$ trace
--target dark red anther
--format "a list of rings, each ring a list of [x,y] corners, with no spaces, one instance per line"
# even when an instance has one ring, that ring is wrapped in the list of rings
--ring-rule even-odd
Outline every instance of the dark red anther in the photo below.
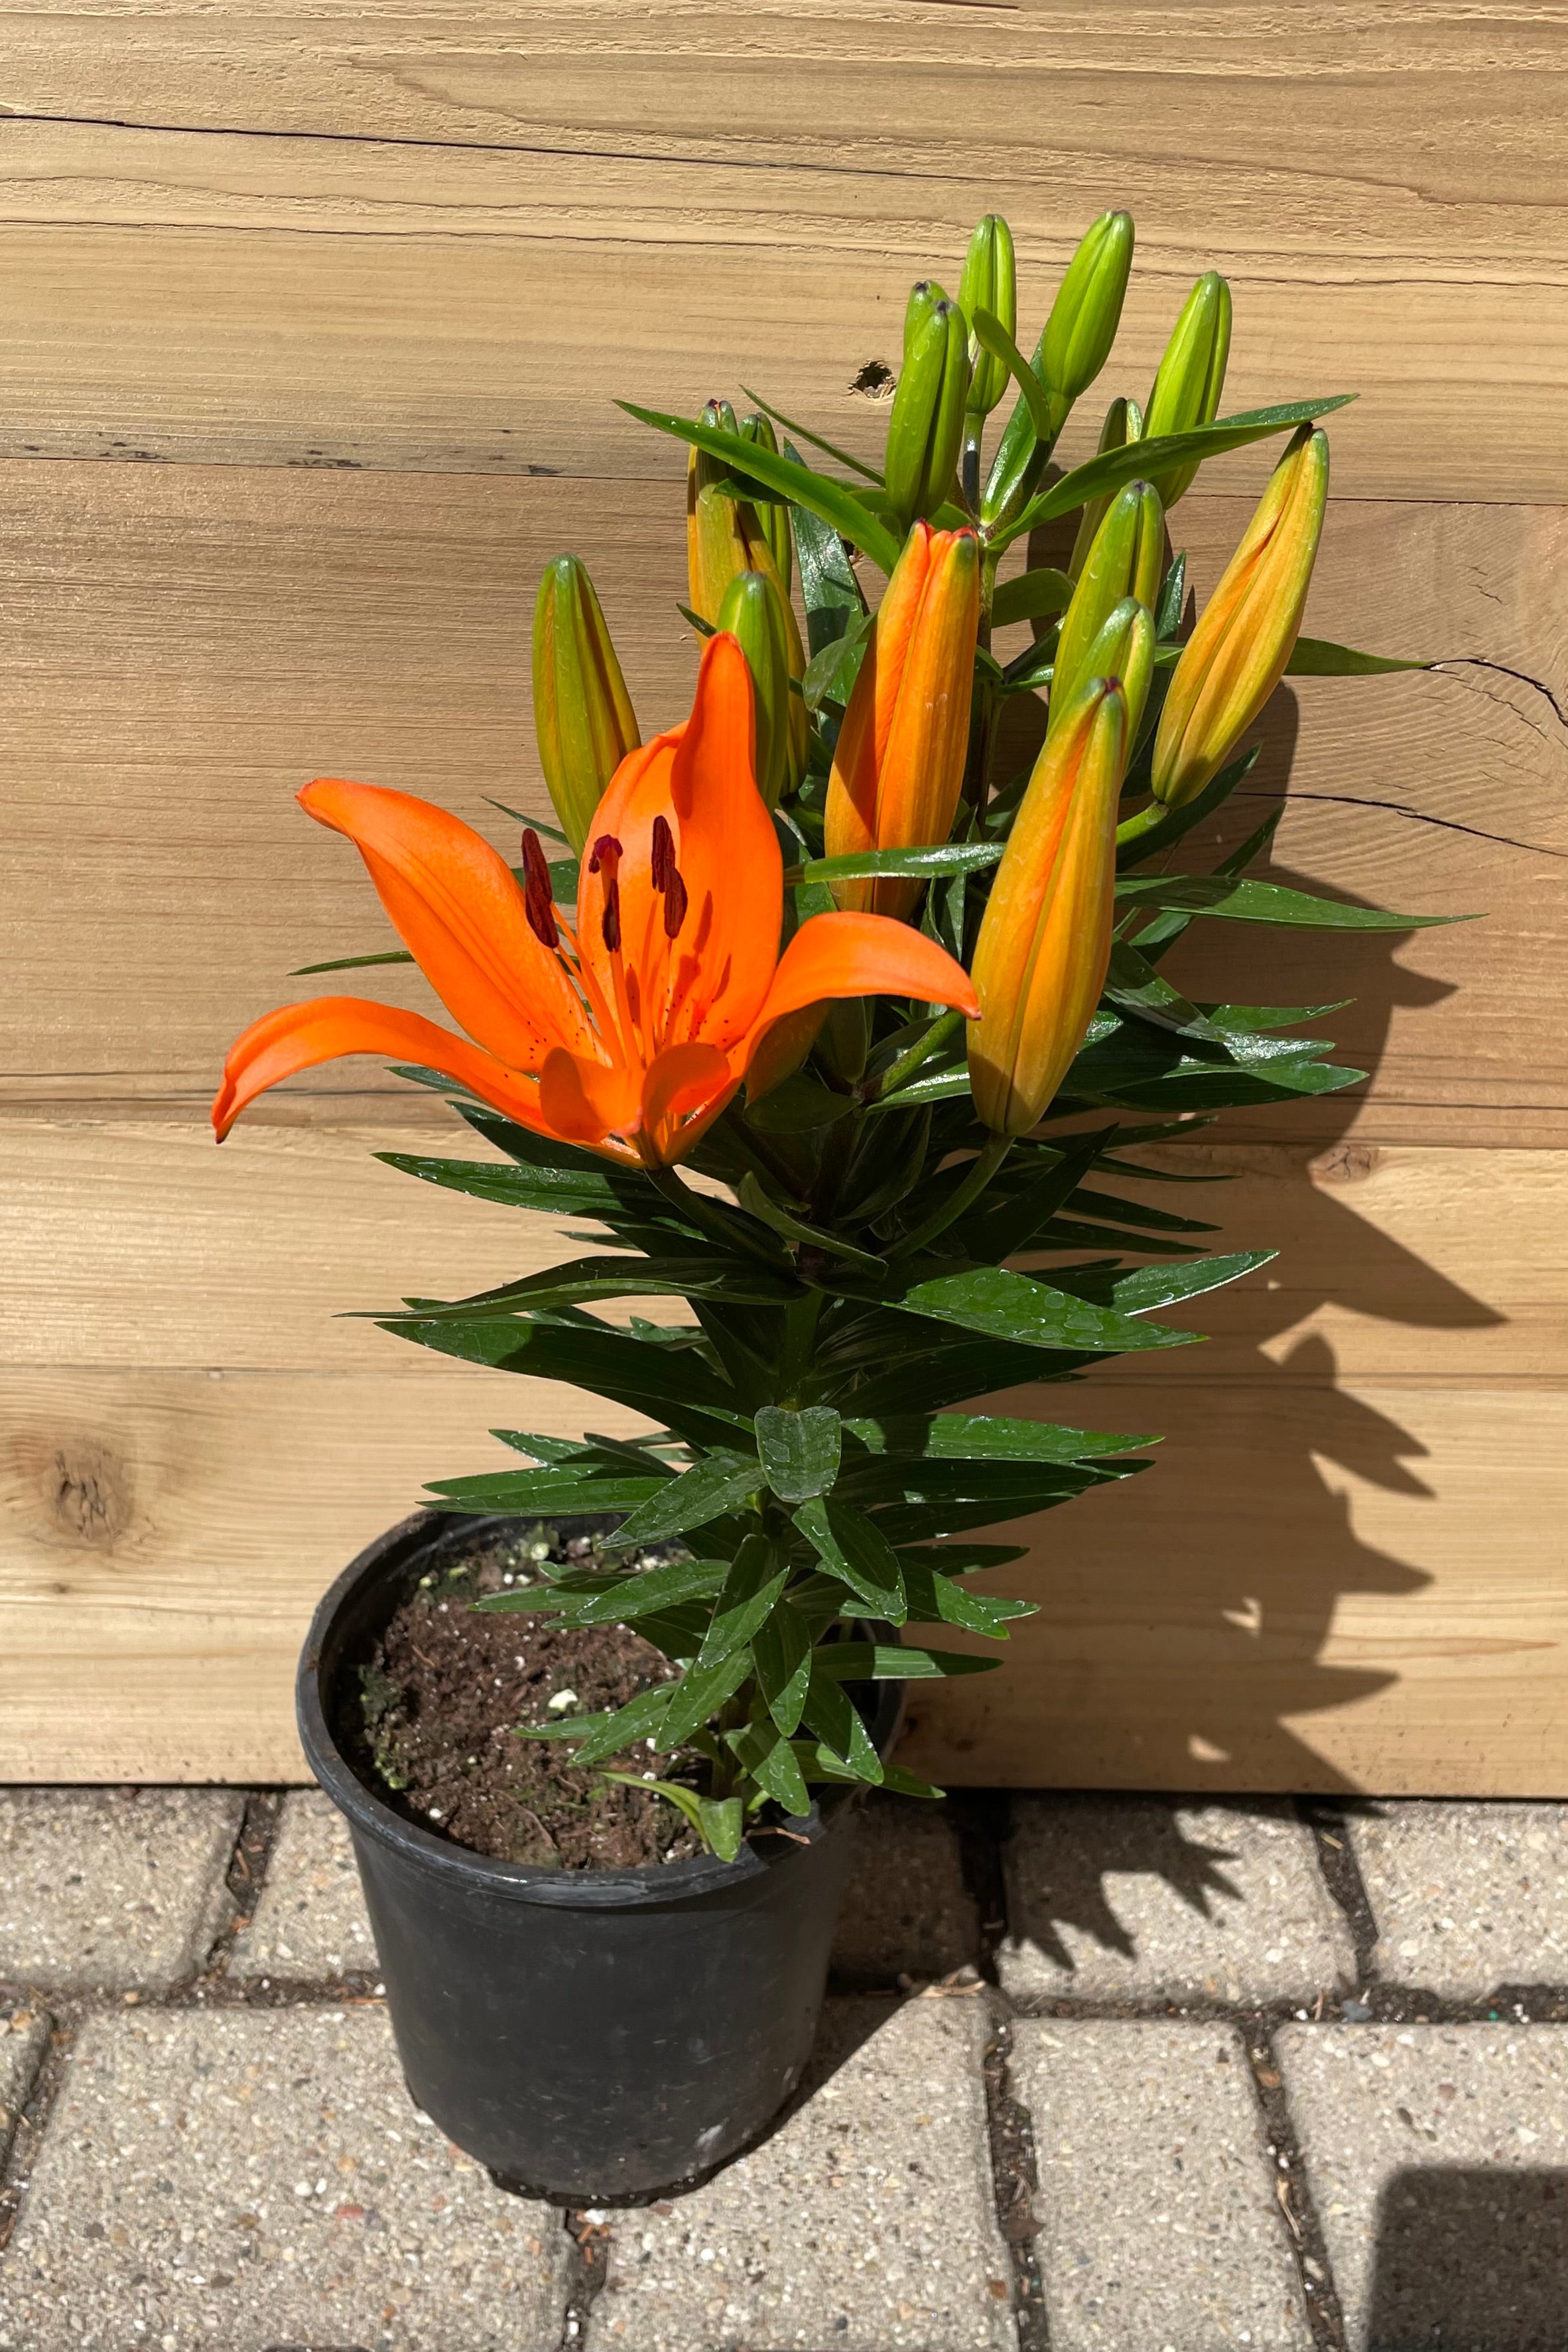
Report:
[[[530,827],[522,835],[525,912],[528,921],[536,937],[550,950],[559,945],[559,934],[553,913],[552,887],[548,864],[537,834]]]
[[[664,926],[667,936],[672,940],[680,934],[689,904],[687,889],[676,862],[673,836],[667,819],[661,814],[655,818],[652,834],[651,856],[651,877],[654,887],[665,896]]]
[[[602,934],[605,950],[612,954],[619,951],[621,945],[621,930],[618,886],[618,864],[623,854],[622,845],[616,837],[606,834],[595,839],[589,863],[589,874],[604,873],[604,902]]]

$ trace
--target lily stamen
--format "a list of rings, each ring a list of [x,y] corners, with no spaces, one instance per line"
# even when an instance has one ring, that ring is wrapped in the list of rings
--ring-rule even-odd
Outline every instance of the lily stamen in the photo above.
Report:
[[[530,827],[522,835],[522,857],[524,871],[524,900],[526,918],[534,934],[547,949],[556,950],[560,945],[560,936],[553,911],[552,885],[548,864],[537,834]]]

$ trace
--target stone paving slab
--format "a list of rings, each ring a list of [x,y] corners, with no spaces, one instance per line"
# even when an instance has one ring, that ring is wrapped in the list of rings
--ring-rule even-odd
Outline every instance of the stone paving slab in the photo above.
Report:
[[[1560,2352],[1568,2340],[1568,2026],[1476,2023],[1398,2027],[1370,2024],[1289,2027],[1278,2039],[1285,2086],[1352,2346],[1360,2352],[1398,2352],[1437,2345],[1464,2352]]]
[[[1031,2114],[1038,2173],[1037,2252],[1052,2352],[1219,2352],[1219,2347],[1251,2346],[1254,2352],[1307,2352],[1311,2341],[1301,2283],[1271,2184],[1275,2173],[1241,2036],[1231,2028],[1178,2022],[1024,2020],[1014,2026],[1013,2088]]]
[[[950,1816],[939,1806],[905,1798],[873,1795],[860,1807],[855,1825],[855,1857],[833,1950],[832,1968],[844,1979],[891,1983],[900,1975],[938,1979],[980,1958],[982,1941],[977,1908],[964,1884],[959,1841]]]
[[[196,1972],[233,1907],[223,1882],[243,1815],[244,1797],[237,1790],[182,1789],[0,1789],[0,1979],[58,1990],[166,1988]]]
[[[1568,1804],[1413,1801],[1385,1803],[1373,1815],[1351,1819],[1350,1837],[1379,1929],[1374,1965],[1381,1976],[1456,2000],[1483,1999],[1501,1985],[1568,1984]]]
[[[47,2042],[51,2024],[47,2015],[35,2010],[0,2011],[0,2159],[4,2158]]]
[[[605,2285],[590,2313],[587,2352],[1015,2352],[1009,2260],[995,2221],[982,2069],[989,2021],[983,1995],[888,2002],[849,1999],[830,2002],[813,2063],[809,2095],[768,2140],[699,2189],[646,2210],[616,2215]]]
[[[127,2352],[128,2347],[254,2352],[286,2345],[358,2347],[368,2352],[556,2352],[563,2324],[567,2243],[558,2213],[502,2193],[410,2105],[382,2008],[139,2011],[88,2021],[72,2058],[13,2241],[0,2266],[0,2352]]]
[[[262,1978],[316,1981],[377,1969],[377,1958],[346,1821],[322,1791],[300,1789],[285,1797],[263,1885],[249,1927],[237,1937],[228,1965],[229,1976],[247,1980]]]
[[[1283,1803],[1227,1806],[1142,1797],[1059,1795],[1014,1799],[1014,1828],[1005,1853],[1011,1931],[996,1959],[1001,1981],[1011,1996],[1096,2001],[1311,2001],[1320,1990],[1355,1982],[1354,1949],[1348,1925],[1321,1879],[1310,1830]]]

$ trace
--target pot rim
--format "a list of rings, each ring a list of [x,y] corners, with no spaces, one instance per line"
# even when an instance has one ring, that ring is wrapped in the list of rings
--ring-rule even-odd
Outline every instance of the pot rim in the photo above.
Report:
[[[833,1790],[805,1816],[787,1818],[792,1836],[773,1838],[765,1855],[748,1837],[732,1863],[706,1853],[675,1863],[574,1872],[507,1862],[473,1852],[405,1819],[363,1781],[342,1751],[331,1730],[327,1704],[351,1608],[373,1587],[403,1575],[423,1552],[435,1551],[461,1530],[470,1533],[516,1521],[426,1509],[416,1512],[365,1547],[332,1583],[318,1602],[300,1655],[296,1679],[296,1715],[301,1744],[315,1779],[354,1829],[421,1867],[504,1898],[565,1908],[612,1909],[661,1905],[729,1890],[784,1864],[826,1835],[843,1807],[862,1793],[858,1786]],[[873,1728],[879,1754],[889,1751],[901,1715],[902,1685],[889,1683]],[[552,1520],[562,1535],[605,1532],[614,1522],[584,1517]]]

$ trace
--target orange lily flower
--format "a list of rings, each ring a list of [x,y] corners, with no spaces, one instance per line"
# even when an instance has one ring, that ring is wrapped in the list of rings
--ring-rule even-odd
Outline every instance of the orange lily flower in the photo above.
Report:
[[[547,864],[535,835],[524,835],[524,887],[495,850],[458,819],[411,795],[350,782],[318,779],[298,796],[309,814],[355,842],[391,920],[466,1037],[419,1015],[353,997],[320,999],[264,1015],[232,1047],[212,1115],[219,1140],[258,1093],[301,1070],[340,1056],[368,1053],[430,1066],[527,1129],[627,1161],[666,1165],[686,1155],[731,1099],[774,1023],[824,999],[886,992],[976,1010],[969,976],[945,951],[905,925],[874,915],[829,913],[805,920],[780,955],[784,861],[773,824],[754,783],[751,674],[737,639],[723,633],[707,641],[690,719],[628,755],[618,767],[591,824],[581,864],[575,932],[552,901]]]

